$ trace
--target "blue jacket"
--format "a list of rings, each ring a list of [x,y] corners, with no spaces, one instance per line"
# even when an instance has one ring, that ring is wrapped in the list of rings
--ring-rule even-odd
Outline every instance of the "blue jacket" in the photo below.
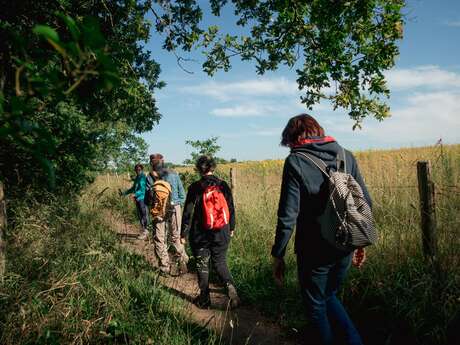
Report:
[[[146,188],[146,177],[144,173],[143,172],[137,176],[136,177],[131,188],[127,190],[123,193],[125,195],[133,193],[137,201],[143,201],[145,196]]]
[[[183,205],[185,201],[186,196],[185,191],[183,185],[179,176],[176,172],[169,170],[166,173],[163,178],[169,183],[170,183],[172,191],[171,194],[171,202],[174,204],[178,204]]]
[[[325,263],[329,260],[333,260],[348,253],[342,252],[328,244],[322,237],[320,232],[321,226],[317,219],[324,211],[328,195],[326,177],[309,159],[295,153],[299,151],[307,152],[323,160],[330,169],[336,170],[336,158],[341,146],[335,142],[318,142],[300,146],[291,150],[291,154],[285,159],[278,213],[278,221],[276,231],[275,242],[272,249],[272,256],[277,257],[284,257],[287,244],[296,227],[295,248],[296,254],[306,255],[316,262]],[[349,151],[345,151],[345,156],[347,168],[347,172],[351,174],[362,188],[365,197],[371,206],[371,200],[354,157]]]

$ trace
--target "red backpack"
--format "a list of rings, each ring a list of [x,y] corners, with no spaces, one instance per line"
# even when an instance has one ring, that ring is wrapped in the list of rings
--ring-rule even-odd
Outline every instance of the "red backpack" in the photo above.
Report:
[[[227,202],[220,186],[213,185],[205,188],[203,195],[204,227],[209,230],[217,231],[221,229],[229,223],[230,214]]]

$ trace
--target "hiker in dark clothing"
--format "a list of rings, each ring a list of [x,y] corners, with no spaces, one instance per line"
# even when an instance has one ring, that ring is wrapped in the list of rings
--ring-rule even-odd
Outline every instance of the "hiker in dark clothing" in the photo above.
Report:
[[[196,259],[198,280],[200,291],[200,295],[196,298],[195,303],[202,308],[207,308],[211,304],[209,292],[209,261],[211,259],[218,275],[223,283],[225,284],[230,301],[230,307],[235,308],[240,302],[234,284],[233,279],[227,265],[226,256],[231,236],[232,238],[235,228],[235,215],[232,194],[230,189],[227,183],[213,175],[216,165],[215,160],[207,156],[200,156],[196,163],[196,168],[202,177],[199,181],[192,183],[188,189],[182,220],[181,235],[181,242],[185,243],[188,234],[190,246]],[[204,194],[211,186],[217,186],[221,191],[228,207],[229,216],[225,225],[218,229],[210,229],[206,227],[204,199]]]
[[[281,144],[291,148],[291,154],[285,159],[275,240],[271,253],[274,258],[273,270],[275,281],[280,286],[283,282],[285,265],[283,259],[288,242],[296,226],[295,251],[297,258],[298,276],[302,295],[313,330],[307,343],[327,345],[334,344],[362,344],[361,337],[338,298],[336,294],[352,262],[360,268],[365,259],[363,248],[354,252],[342,251],[334,247],[321,236],[318,218],[324,211],[328,194],[328,182],[325,176],[310,160],[295,152],[304,152],[323,160],[331,171],[337,170],[337,157],[342,148],[333,138],[324,134],[324,130],[312,116],[302,114],[290,119],[282,134]],[[360,173],[355,158],[349,151],[345,151],[347,172],[351,174],[362,188],[366,200],[371,204],[371,199]]]
[[[132,199],[135,200],[138,217],[141,225],[142,231],[138,238],[141,239],[145,239],[148,235],[147,224],[148,226],[147,211],[146,206],[144,202],[145,193],[146,189],[146,177],[143,171],[143,166],[140,164],[136,164],[134,168],[136,173],[136,177],[131,188],[123,192],[120,191],[120,195],[125,195],[132,194]]]

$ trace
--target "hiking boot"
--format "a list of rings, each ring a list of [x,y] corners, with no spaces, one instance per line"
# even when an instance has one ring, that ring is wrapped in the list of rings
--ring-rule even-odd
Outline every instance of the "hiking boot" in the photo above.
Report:
[[[171,269],[166,267],[164,268],[160,268],[158,274],[159,272],[159,275],[163,277],[167,277],[171,276]]]
[[[188,273],[188,269],[187,264],[185,261],[180,261],[179,265],[179,269],[180,275],[182,275]]]
[[[193,302],[198,308],[202,309],[206,309],[210,308],[211,304],[210,296],[209,291],[205,292],[200,292],[200,295],[196,297],[193,301]]]
[[[177,277],[181,275],[180,270],[177,264],[174,264],[170,266],[170,275],[174,277]]]
[[[148,238],[149,233],[148,232],[147,230],[144,230],[142,234],[141,234],[136,238],[139,240],[147,240]]]
[[[234,285],[230,283],[227,283],[227,294],[229,298],[229,301],[231,309],[237,308],[241,303],[240,299],[238,296],[236,289]]]

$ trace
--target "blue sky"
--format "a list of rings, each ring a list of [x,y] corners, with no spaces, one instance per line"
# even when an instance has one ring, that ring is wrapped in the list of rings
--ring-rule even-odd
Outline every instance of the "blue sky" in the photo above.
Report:
[[[168,161],[180,163],[190,155],[191,148],[184,143],[188,139],[196,140],[218,135],[221,148],[220,156],[227,159],[254,160],[284,158],[288,153],[287,149],[279,146],[281,132],[289,118],[305,111],[305,107],[301,104],[294,71],[284,68],[261,76],[257,75],[253,64],[235,59],[229,72],[219,72],[211,78],[200,70],[203,57],[196,53],[190,55],[180,54],[195,60],[182,63],[184,67],[194,74],[185,73],[178,65],[175,56],[161,50],[159,36],[153,36],[147,46],[161,65],[162,71],[160,78],[168,85],[154,94],[163,117],[158,125],[151,131],[142,135],[149,145],[149,153],[162,152]],[[407,147],[435,144],[441,137],[444,143],[460,143],[460,0],[408,0],[408,4],[404,11],[406,15],[404,38],[400,45],[400,53],[395,68],[386,74],[392,94],[389,101],[392,117],[382,122],[369,119],[364,121],[363,130],[352,130],[353,121],[349,119],[344,111],[334,111],[325,103],[308,112],[316,117],[328,134],[334,136],[344,147],[354,150]],[[204,24],[217,24],[227,28],[232,18],[230,14],[220,19],[206,17]]]

